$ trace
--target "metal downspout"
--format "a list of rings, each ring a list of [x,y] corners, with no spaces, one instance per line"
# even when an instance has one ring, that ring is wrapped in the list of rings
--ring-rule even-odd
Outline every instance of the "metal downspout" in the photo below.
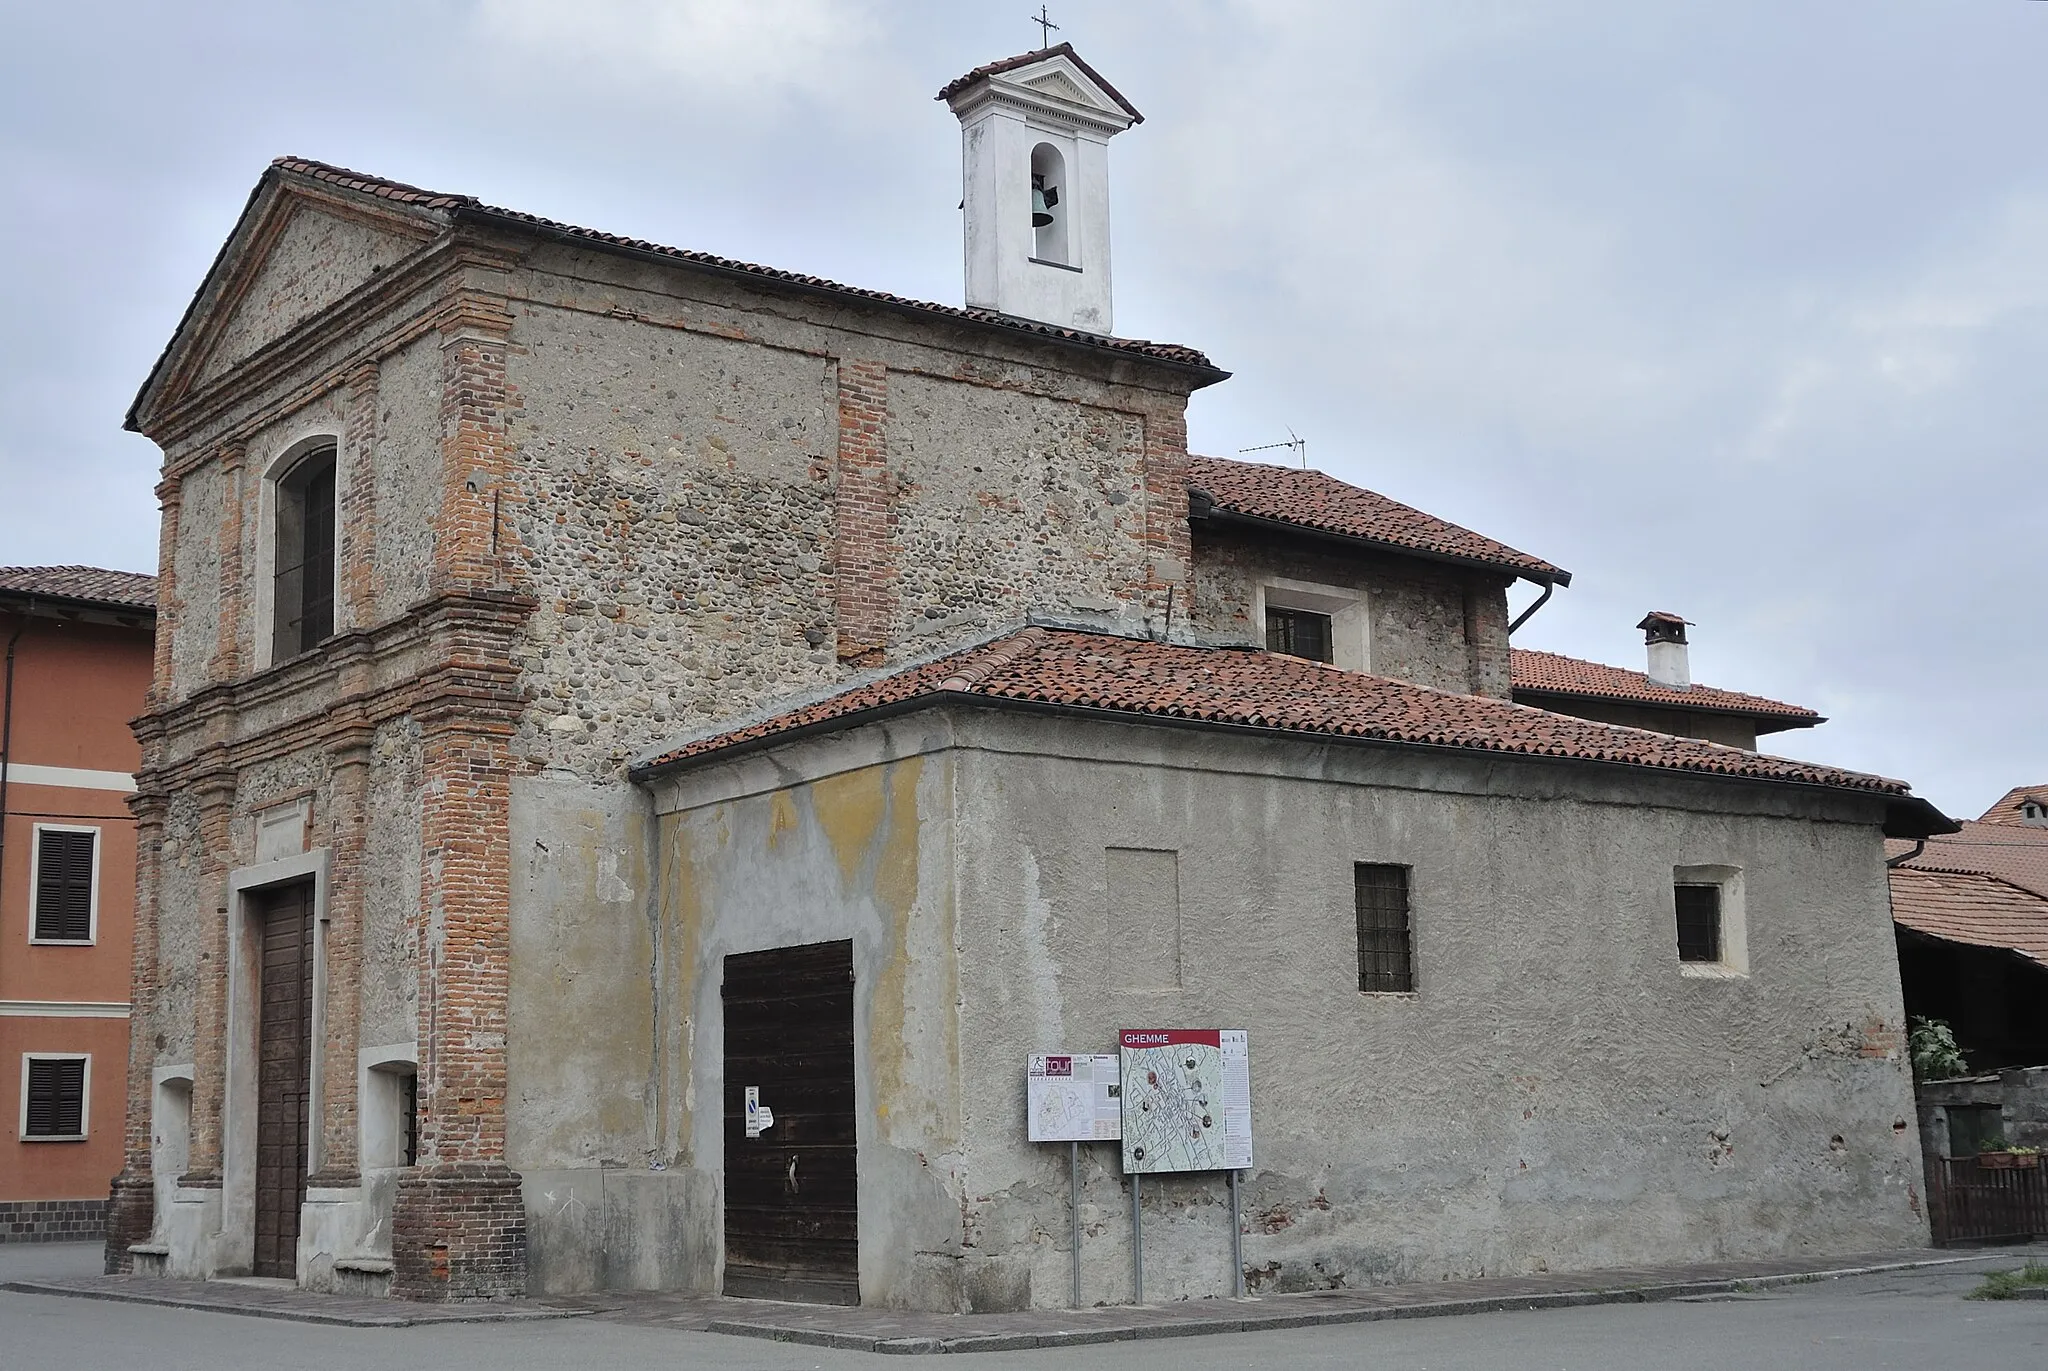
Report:
[[[1545,581],[1542,594],[1509,625],[1507,632],[1509,637],[1539,610],[1551,597],[1556,587],[1555,581]]]
[[[11,727],[17,644],[30,622],[34,611],[34,598],[31,594],[22,613],[21,622],[8,640],[5,656],[3,699],[0,699],[0,893],[5,891],[4,876],[5,871],[8,777],[12,764]]]

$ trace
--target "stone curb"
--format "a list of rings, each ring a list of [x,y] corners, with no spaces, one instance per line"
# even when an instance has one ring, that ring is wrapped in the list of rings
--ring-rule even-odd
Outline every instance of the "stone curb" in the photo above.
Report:
[[[217,1297],[172,1295],[112,1288],[82,1288],[60,1283],[25,1279],[0,1282],[0,1291],[101,1300],[331,1326],[359,1328],[400,1328],[449,1324],[515,1322],[579,1317],[593,1311],[562,1308],[493,1308],[481,1305],[414,1313],[403,1310],[389,1314],[333,1312],[307,1308],[302,1304],[272,1306],[237,1302]]]
[[[1118,1327],[1055,1330],[1042,1333],[964,1334],[947,1337],[882,1337],[743,1320],[713,1320],[705,1327],[708,1332],[828,1348],[884,1354],[928,1354],[1026,1350],[1127,1341],[1502,1312],[1665,1301],[1890,1272],[1941,1267],[1995,1259],[1995,1254],[1975,1254],[1790,1273],[1437,1301],[1315,1312],[1249,1313],[1240,1318],[1196,1318]]]

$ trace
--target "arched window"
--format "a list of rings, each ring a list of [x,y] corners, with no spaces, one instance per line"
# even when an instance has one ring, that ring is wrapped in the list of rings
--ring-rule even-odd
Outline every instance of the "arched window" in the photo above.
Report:
[[[1041,143],[1033,148],[1030,162],[1033,218],[1035,233],[1033,256],[1043,261],[1069,265],[1067,189],[1063,155],[1050,143]]]
[[[332,634],[334,620],[335,496],[336,447],[330,443],[310,449],[276,481],[273,559],[273,662],[279,662],[311,648]]]

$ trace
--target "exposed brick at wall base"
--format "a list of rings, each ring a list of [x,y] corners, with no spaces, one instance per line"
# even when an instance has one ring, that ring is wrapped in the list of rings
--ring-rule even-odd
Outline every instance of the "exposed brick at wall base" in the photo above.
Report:
[[[44,1200],[0,1203],[0,1243],[84,1242],[100,1237],[106,1230],[108,1202],[99,1200]]]
[[[515,1298],[526,1294],[527,1231],[519,1174],[499,1163],[448,1163],[424,1168],[399,1180],[393,1214],[393,1296],[424,1301],[458,1301]]]
[[[89,1205],[99,1217],[92,1232],[80,1235],[80,1241],[102,1236],[105,1243],[104,1270],[106,1274],[132,1274],[134,1261],[130,1246],[148,1241],[154,1228],[154,1186],[149,1176],[132,1177],[125,1174],[113,1179],[109,1200],[74,1202]]]

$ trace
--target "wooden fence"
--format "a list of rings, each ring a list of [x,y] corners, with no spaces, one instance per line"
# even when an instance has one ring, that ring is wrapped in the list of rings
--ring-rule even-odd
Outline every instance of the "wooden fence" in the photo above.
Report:
[[[1939,1245],[2015,1241],[2048,1236],[2048,1172],[2039,1167],[1985,1167],[1976,1157],[1964,1158],[1931,1158],[1930,1216],[1934,1240]]]

